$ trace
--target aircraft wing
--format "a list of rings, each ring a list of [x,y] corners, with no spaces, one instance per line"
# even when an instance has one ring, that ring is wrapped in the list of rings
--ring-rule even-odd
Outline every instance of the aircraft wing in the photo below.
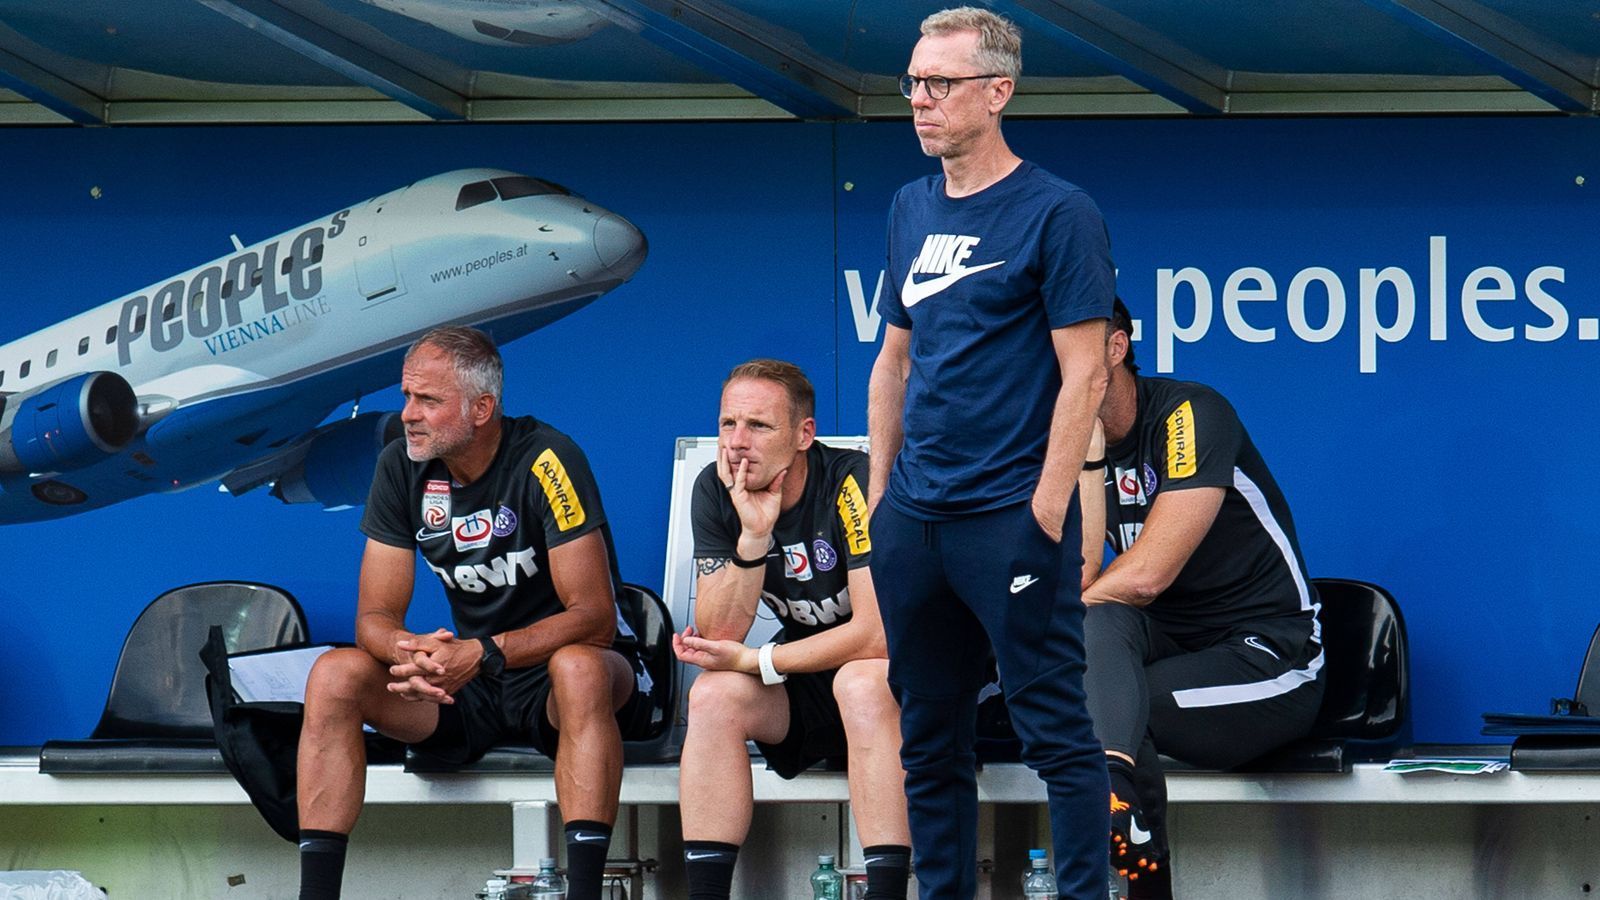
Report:
[[[220,480],[222,489],[234,496],[239,496],[265,484],[273,483],[284,474],[302,466],[315,432],[309,432],[300,438],[272,453],[242,465],[223,475]]]
[[[316,502],[328,509],[340,509],[364,503],[372,480],[378,456],[386,445],[401,434],[400,414],[392,412],[369,412],[322,425],[269,454],[237,467],[221,477],[222,488],[236,496],[268,483],[273,485],[272,495],[286,503]]]

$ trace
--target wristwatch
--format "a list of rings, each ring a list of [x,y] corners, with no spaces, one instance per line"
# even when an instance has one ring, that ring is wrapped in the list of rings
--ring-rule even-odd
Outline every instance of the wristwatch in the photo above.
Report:
[[[496,677],[502,675],[506,667],[506,660],[503,652],[493,639],[491,635],[480,639],[483,645],[483,652],[480,661],[480,674],[485,674]]]

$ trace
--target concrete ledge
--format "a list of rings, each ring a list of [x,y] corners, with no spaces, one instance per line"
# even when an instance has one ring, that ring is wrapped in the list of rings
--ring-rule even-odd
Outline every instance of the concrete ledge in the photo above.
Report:
[[[1478,777],[1437,774],[1399,775],[1382,771],[1381,764],[1360,764],[1347,774],[1232,774],[1173,772],[1168,775],[1170,801],[1179,804],[1505,804],[1600,803],[1600,773],[1528,773],[1507,771]],[[223,775],[40,775],[36,755],[0,755],[0,805],[243,805],[249,800],[231,777]],[[381,765],[368,768],[367,804],[509,804],[554,801],[554,779],[549,774],[413,774],[396,765]],[[845,773],[818,771],[785,782],[757,762],[751,768],[757,802],[847,803],[848,787]],[[978,776],[979,802],[1003,804],[1043,803],[1044,785],[1020,763],[987,766]],[[676,765],[645,765],[626,768],[621,797],[623,805],[673,805],[678,801]]]

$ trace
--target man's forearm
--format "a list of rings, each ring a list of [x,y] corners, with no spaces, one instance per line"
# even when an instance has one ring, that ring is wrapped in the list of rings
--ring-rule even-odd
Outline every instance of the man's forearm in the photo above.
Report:
[[[586,645],[605,648],[610,647],[615,637],[615,611],[599,604],[569,608],[524,627],[499,634],[501,648],[508,668],[523,668],[544,663],[561,647],[569,645]],[[495,636],[486,636],[481,640],[491,640]]]
[[[1063,383],[1055,404],[1046,456],[1034,499],[1048,503],[1048,508],[1064,510],[1068,505],[1084,464],[1097,413],[1103,398],[1106,384],[1104,377],[1095,377],[1097,370],[1092,370]]]
[[[696,565],[701,573],[697,585],[694,624],[699,634],[710,640],[743,640],[754,621],[765,577],[766,567],[750,568],[735,566],[730,560],[698,559]]]
[[[399,650],[397,644],[402,640],[413,638],[414,634],[404,627],[404,622],[385,612],[366,612],[358,614],[355,632],[357,646],[385,665],[399,664],[409,659],[409,654]]]
[[[1088,604],[1114,602],[1139,607],[1147,606],[1156,599],[1159,593],[1148,580],[1140,577],[1135,572],[1134,560],[1125,555],[1118,557],[1084,588],[1082,594],[1083,601]]]
[[[875,508],[887,486],[893,462],[903,443],[903,416],[906,386],[905,372],[881,354],[870,376],[868,414],[870,449],[870,475],[868,489],[868,508]]]
[[[782,644],[775,648],[773,656],[774,668],[783,673],[804,673],[833,670],[854,659],[886,658],[887,654],[880,627],[853,620],[839,627],[828,629],[800,640]]]

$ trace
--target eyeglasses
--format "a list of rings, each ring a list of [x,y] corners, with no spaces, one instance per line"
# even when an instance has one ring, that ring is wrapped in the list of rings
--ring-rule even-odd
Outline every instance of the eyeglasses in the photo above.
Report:
[[[1005,77],[997,74],[988,74],[954,77],[939,75],[931,75],[924,78],[904,73],[899,80],[901,94],[908,99],[912,98],[918,86],[924,86],[929,97],[936,100],[941,100],[947,97],[954,83],[979,79]]]

